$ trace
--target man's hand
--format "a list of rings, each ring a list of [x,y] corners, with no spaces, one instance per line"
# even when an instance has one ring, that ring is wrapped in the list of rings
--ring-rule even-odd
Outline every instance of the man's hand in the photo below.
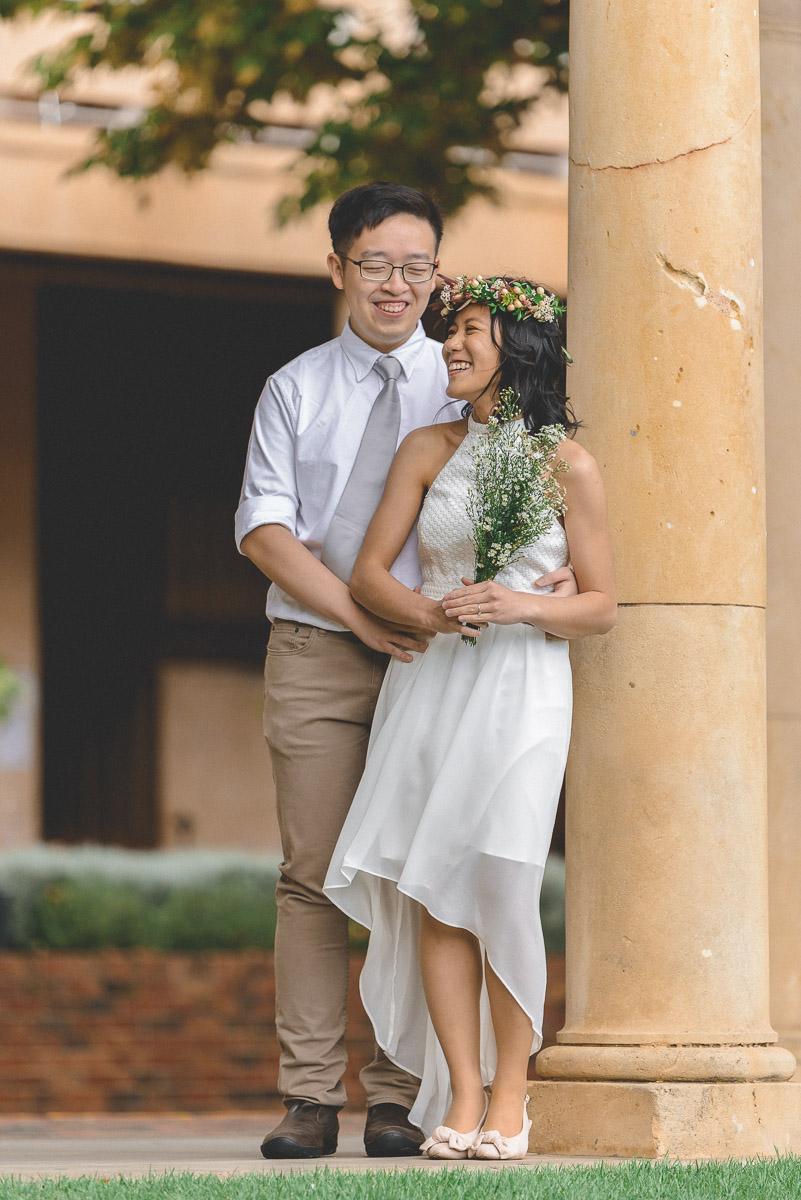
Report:
[[[566,566],[545,574],[535,581],[535,586],[539,588],[553,585],[553,591],[547,594],[559,597],[569,597],[578,594],[578,586],[572,567]]]
[[[553,585],[553,591],[544,595],[562,598],[571,597],[578,594],[578,586],[573,569],[569,565],[545,574],[535,581],[535,586],[542,587]],[[547,641],[558,641],[563,640],[555,635],[546,632],[545,636]]]
[[[404,631],[363,609],[359,609],[359,613],[351,623],[352,632],[365,644],[371,648],[407,663],[413,662],[413,653],[423,653],[429,647],[422,630],[417,634]]]

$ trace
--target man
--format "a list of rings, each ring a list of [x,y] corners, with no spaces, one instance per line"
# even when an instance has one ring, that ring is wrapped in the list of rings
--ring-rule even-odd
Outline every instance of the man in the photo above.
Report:
[[[236,528],[238,546],[272,582],[266,608],[272,624],[265,675],[265,734],[271,753],[284,858],[277,892],[276,973],[276,1027],[281,1048],[279,1087],[289,1112],[261,1145],[265,1158],[311,1157],[336,1151],[339,1108],[347,1101],[344,1085],[348,944],[347,918],[321,894],[327,866],[362,772],[375,702],[390,655],[408,661],[426,649],[424,631],[398,630],[355,604],[346,585],[361,538],[378,501],[396,444],[412,429],[432,423],[445,402],[446,373],[439,345],[426,337],[419,320],[434,288],[442,220],[432,199],[416,188],[376,181],[345,193],[333,206],[328,223],[333,247],[327,261],[334,286],[343,292],[351,315],[341,336],[300,356],[269,378],[256,410]],[[379,1049],[361,1075],[368,1103],[364,1142],[370,1156],[417,1155],[423,1134],[407,1120],[420,1081],[394,1066]],[[413,535],[395,562],[393,573],[411,588],[421,581]]]

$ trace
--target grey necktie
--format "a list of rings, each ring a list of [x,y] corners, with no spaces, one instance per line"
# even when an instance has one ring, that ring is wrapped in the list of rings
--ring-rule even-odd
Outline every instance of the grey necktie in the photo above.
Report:
[[[323,543],[320,560],[339,578],[348,583],[367,528],[381,497],[389,468],[396,450],[400,420],[400,406],[397,380],[401,372],[400,361],[390,356],[385,356],[376,360],[375,369],[386,379],[384,386],[374,401],[353,467]]]

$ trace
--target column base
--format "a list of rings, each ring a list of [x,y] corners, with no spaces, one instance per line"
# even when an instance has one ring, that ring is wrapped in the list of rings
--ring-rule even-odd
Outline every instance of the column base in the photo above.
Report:
[[[774,1043],[768,1044],[663,1045],[652,1043],[603,1045],[562,1043],[546,1048],[537,1057],[536,1068],[539,1078],[550,1081],[562,1081],[701,1082],[731,1083],[748,1082],[784,1082],[792,1077],[796,1068],[796,1060],[790,1051]]]
[[[737,1158],[801,1153],[801,1083],[662,1083],[537,1081],[529,1083],[530,1149],[533,1153],[647,1158],[669,1156],[685,1160]]]
[[[801,1030],[795,1029],[791,1030],[781,1030],[779,1033],[779,1040],[780,1044],[794,1055],[797,1064],[795,1072],[791,1077],[792,1082],[801,1082]]]

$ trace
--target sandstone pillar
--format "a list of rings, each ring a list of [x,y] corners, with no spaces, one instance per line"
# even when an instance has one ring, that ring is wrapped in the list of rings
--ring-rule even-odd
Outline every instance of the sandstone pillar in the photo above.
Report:
[[[771,1016],[783,1044],[801,1058],[801,656],[799,652],[799,598],[801,594],[801,489],[799,485],[799,448],[801,444],[801,361],[798,344],[798,295],[801,265],[801,0],[763,0],[761,11],[765,353],[765,390],[768,554],[767,669]]]
[[[765,531],[761,319],[760,145],[758,18],[752,0],[677,8],[667,0],[577,2],[572,7],[569,295],[572,397],[608,483],[622,608],[615,632],[575,647],[576,706],[567,820],[568,920],[566,1024],[556,1046],[540,1054],[532,1098],[533,1144],[539,1151],[698,1157],[801,1150],[801,1087],[786,1083],[795,1059],[777,1044],[768,1013],[767,859],[764,657]]]

